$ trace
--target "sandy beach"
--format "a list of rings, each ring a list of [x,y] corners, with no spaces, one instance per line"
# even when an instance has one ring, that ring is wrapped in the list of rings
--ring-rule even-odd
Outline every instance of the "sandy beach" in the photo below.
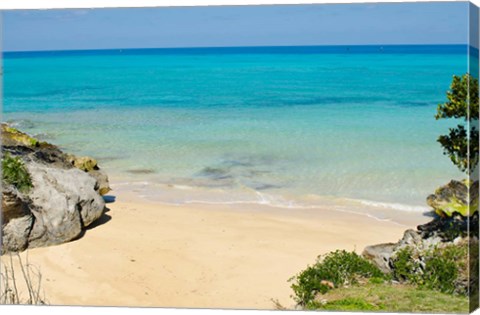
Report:
[[[49,305],[137,306],[212,308],[274,309],[273,299],[291,309],[294,305],[288,279],[315,261],[316,256],[336,249],[355,250],[360,253],[366,245],[384,242],[397,241],[407,227],[393,222],[379,221],[366,216],[332,211],[283,210],[265,206],[250,207],[243,209],[217,205],[168,206],[159,204],[135,201],[127,197],[117,196],[117,201],[108,205],[109,211],[77,240],[59,246],[31,249],[21,255],[41,270],[45,294]]]

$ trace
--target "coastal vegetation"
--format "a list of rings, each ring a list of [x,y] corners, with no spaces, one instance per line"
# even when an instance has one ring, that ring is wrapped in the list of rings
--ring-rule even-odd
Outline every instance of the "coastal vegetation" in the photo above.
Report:
[[[393,260],[393,279],[406,283],[412,284],[425,289],[435,290],[440,292],[449,294],[468,295],[468,242],[462,240],[461,244],[448,244],[445,246],[437,246],[422,252],[417,251],[414,247],[405,247],[397,252]]]
[[[469,280],[468,269],[468,242],[463,240],[460,244],[439,245],[427,250],[423,251],[412,245],[404,247],[395,253],[391,260],[391,273],[383,273],[377,266],[367,259],[358,255],[354,252],[336,251],[319,258],[315,264],[307,268],[291,279],[294,299],[302,309],[315,310],[415,312],[465,312],[469,307],[468,290]],[[478,255],[478,251],[470,255]]]
[[[12,185],[17,188],[20,192],[25,193],[29,191],[33,187],[32,181],[30,175],[27,170],[23,161],[18,157],[13,157],[7,153],[2,157],[2,178],[5,183]]]
[[[459,124],[453,128],[449,128],[449,134],[439,136],[438,141],[444,149],[444,154],[448,155],[453,163],[462,171],[470,174],[478,163],[479,155],[479,132],[475,124],[470,123],[473,121],[478,121],[479,111],[479,80],[468,74],[461,76],[454,76],[449,91],[447,91],[447,102],[438,105],[435,119],[446,119],[451,118],[464,120],[464,124]],[[471,124],[465,126],[466,121]]]
[[[384,279],[385,275],[374,265],[354,252],[350,252],[337,250],[324,256],[320,256],[314,265],[308,267],[290,280],[293,282],[292,287],[295,295],[294,298],[297,303],[308,308],[316,304],[315,299],[318,293],[325,294],[330,290],[339,287],[357,284],[363,281],[371,278]]]

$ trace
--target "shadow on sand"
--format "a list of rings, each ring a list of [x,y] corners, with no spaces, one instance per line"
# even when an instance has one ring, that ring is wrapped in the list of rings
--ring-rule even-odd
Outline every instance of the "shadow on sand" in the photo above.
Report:
[[[76,241],[84,237],[84,236],[87,232],[88,231],[103,225],[109,222],[112,218],[111,216],[107,214],[110,210],[109,208],[105,206],[104,210],[100,218],[99,218],[87,227],[85,227],[77,237],[72,240],[72,241]],[[111,203],[115,202],[116,198],[116,197],[112,195],[104,196],[103,197],[106,203]]]

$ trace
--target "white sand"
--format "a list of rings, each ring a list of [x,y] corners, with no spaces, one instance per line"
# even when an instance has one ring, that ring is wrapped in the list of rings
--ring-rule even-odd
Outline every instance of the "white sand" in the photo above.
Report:
[[[146,306],[169,307],[274,309],[273,299],[290,308],[294,306],[288,279],[315,261],[317,256],[337,249],[355,250],[360,253],[365,246],[383,242],[394,242],[401,238],[406,227],[390,222],[383,222],[364,216],[326,210],[316,214],[300,210],[290,211],[258,206],[254,209],[232,209],[227,206],[168,206],[148,203],[126,202],[117,197],[118,202],[107,205],[111,210],[102,218],[104,222],[88,230],[79,240],[53,247],[28,250],[28,260],[42,271],[45,294],[49,304],[111,306]]]

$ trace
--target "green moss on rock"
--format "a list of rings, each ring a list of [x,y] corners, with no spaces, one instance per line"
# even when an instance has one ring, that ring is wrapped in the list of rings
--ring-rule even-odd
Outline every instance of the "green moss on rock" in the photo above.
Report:
[[[438,215],[451,217],[454,213],[458,213],[462,215],[463,216],[468,216],[469,214],[469,205],[463,203],[455,197],[451,197],[453,198],[449,202],[442,204],[435,209],[435,211]]]
[[[28,134],[22,132],[6,124],[1,124],[2,140],[2,144],[9,146],[16,146],[21,145],[29,147],[37,147],[41,145],[41,142],[37,139],[28,135]]]
[[[451,180],[448,184],[438,188],[435,193],[427,197],[427,204],[432,207],[436,214],[442,217],[451,217],[455,214],[459,214],[465,217],[472,215],[476,212],[478,212],[478,181],[473,183],[466,180],[461,181]]]

